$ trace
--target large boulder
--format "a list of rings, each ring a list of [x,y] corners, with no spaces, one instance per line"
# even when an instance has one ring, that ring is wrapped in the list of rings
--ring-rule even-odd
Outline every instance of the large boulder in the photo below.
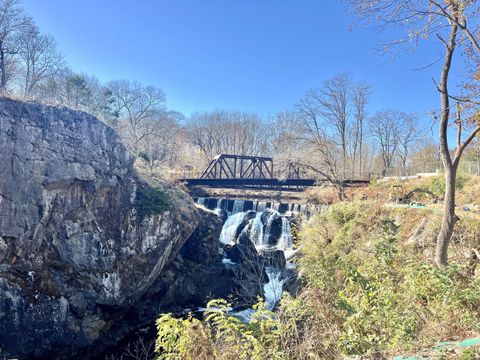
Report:
[[[116,323],[109,333],[109,337],[101,339],[102,342],[98,348],[106,351],[95,357],[102,360],[115,354],[120,358],[129,342],[134,342],[141,338],[145,342],[155,338],[155,321],[159,314],[168,312],[180,315],[200,307],[205,307],[209,299],[216,298],[227,298],[234,289],[233,273],[222,264],[222,257],[219,253],[221,244],[218,240],[223,223],[212,211],[202,212],[200,223],[175,257],[165,268],[149,289],[135,305],[131,307],[126,315]],[[84,355],[92,355],[91,351]],[[96,345],[93,350],[98,350]]]
[[[0,349],[21,359],[48,358],[71,358],[101,341],[115,327],[116,323],[136,305],[159,278],[199,223],[201,216],[191,201],[182,193],[163,184],[154,189],[140,180],[134,171],[131,158],[113,130],[89,115],[81,112],[0,98]]]
[[[179,311],[189,308],[204,307],[207,301],[213,298],[226,298],[232,290],[232,272],[224,266],[220,249],[221,245],[219,238],[223,222],[214,214],[209,212],[204,214],[201,223],[189,238],[175,259],[165,270],[165,276],[160,277],[154,284],[150,293],[156,293],[154,302],[157,310],[155,315],[166,310],[175,310]],[[157,287],[163,288],[165,292],[157,289]],[[147,295],[151,303],[153,298]]]
[[[276,245],[281,237],[283,232],[283,223],[282,216],[278,212],[268,209],[262,213],[261,220],[264,225],[263,233],[265,234],[264,241],[265,245],[272,246],[272,247]]]
[[[277,268],[275,269],[283,270],[286,266],[286,260],[284,252],[281,250],[266,250],[262,255],[263,260],[265,264],[265,266],[272,267]]]
[[[256,212],[254,211],[247,211],[244,215],[242,221],[238,226],[236,230],[235,237],[235,239],[238,239],[244,230],[251,222],[251,220],[255,218],[256,216]]]

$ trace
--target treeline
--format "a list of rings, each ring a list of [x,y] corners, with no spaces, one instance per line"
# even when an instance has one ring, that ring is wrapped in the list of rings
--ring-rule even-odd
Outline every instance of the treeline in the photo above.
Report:
[[[179,112],[167,108],[165,92],[158,88],[123,79],[102,83],[94,76],[74,71],[69,67],[52,36],[41,33],[34,21],[24,10],[18,0],[0,0],[0,90],[2,94],[89,112],[117,130],[139,165],[153,174],[176,176],[200,172],[210,159],[220,153],[273,156],[279,170],[288,168],[288,164],[296,164],[310,174],[329,178],[333,182],[352,177],[364,177],[370,173],[385,173],[406,174],[419,158],[414,155],[436,148],[431,143],[418,141],[426,134],[417,126],[420,122],[417,115],[387,109],[369,116],[368,105],[372,90],[368,83],[356,81],[349,74],[340,74],[326,81],[320,86],[310,90],[289,109],[272,116],[264,116],[254,113],[219,110],[193,114],[187,118]],[[427,167],[423,156],[423,168]],[[428,154],[434,160],[435,154]]]

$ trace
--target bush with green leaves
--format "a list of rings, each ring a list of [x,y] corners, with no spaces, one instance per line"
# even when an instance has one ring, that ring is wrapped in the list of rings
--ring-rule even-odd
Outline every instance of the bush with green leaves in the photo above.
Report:
[[[428,185],[428,189],[433,193],[438,196],[443,196],[445,192],[445,178],[442,174],[438,176],[435,176],[431,178]],[[460,191],[465,185],[469,179],[469,175],[465,174],[466,173],[458,172],[455,182],[455,188]]]
[[[459,359],[460,360],[478,360],[480,357],[480,348],[476,347],[476,348],[467,349],[463,351]]]
[[[201,321],[190,316],[185,319],[175,318],[168,314],[161,316],[157,321],[157,332],[156,351],[159,359],[171,360],[176,359],[252,359],[256,360],[269,359],[283,359],[280,349],[281,329],[280,323],[275,315],[271,312],[266,310],[263,303],[259,302],[255,307],[255,311],[249,323],[245,324],[229,313],[229,304],[223,299],[209,301],[205,314],[205,320]]]
[[[470,337],[480,332],[480,276],[472,274],[472,268],[465,264],[454,264],[440,270],[413,245],[407,245],[406,236],[417,227],[411,221],[421,222],[426,213],[410,209],[387,208],[374,203],[337,203],[327,211],[314,217],[305,225],[301,238],[301,255],[297,262],[303,285],[302,289],[295,299],[285,293],[275,313],[265,310],[262,303],[257,304],[257,311],[250,322],[245,324],[230,315],[225,300],[210,301],[203,322],[192,318],[177,319],[165,314],[158,321],[157,351],[159,359],[338,359],[353,355],[375,358],[426,347],[453,337]]]
[[[421,344],[431,344],[446,337],[480,331],[480,279],[468,275],[468,265],[453,264],[444,269],[439,269],[432,263],[427,262],[405,244],[398,241],[398,231],[402,223],[403,214],[371,204],[336,204],[325,214],[319,216],[307,227],[301,265],[308,284],[327,296],[331,311],[337,315],[339,333],[338,344],[341,352],[347,355],[369,354],[388,351],[408,350]]]
[[[139,188],[137,191],[134,205],[137,212],[138,217],[142,219],[149,216],[153,214],[158,214],[168,210],[169,208],[169,202],[168,195],[166,192],[159,189],[148,187],[143,188]]]

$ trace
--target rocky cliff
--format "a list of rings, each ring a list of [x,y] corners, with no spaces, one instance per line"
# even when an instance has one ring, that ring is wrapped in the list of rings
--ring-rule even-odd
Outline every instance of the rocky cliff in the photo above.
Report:
[[[132,160],[112,129],[85,113],[0,98],[0,349],[21,359],[40,358],[72,358],[116,331],[116,325],[152,291],[152,284],[162,283],[165,267],[172,267],[172,260],[202,220],[202,214],[182,192],[163,185],[154,189],[142,181],[134,172]],[[164,283],[162,292],[168,293],[167,285],[175,282],[175,275],[170,274]]]

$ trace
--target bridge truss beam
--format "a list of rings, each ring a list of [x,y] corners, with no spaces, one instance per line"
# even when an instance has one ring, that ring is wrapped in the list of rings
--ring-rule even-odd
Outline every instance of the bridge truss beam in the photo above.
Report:
[[[206,169],[199,178],[202,179],[273,179],[273,159],[269,157],[246,156],[242,155],[236,155],[222,154],[217,156],[211,161]]]

